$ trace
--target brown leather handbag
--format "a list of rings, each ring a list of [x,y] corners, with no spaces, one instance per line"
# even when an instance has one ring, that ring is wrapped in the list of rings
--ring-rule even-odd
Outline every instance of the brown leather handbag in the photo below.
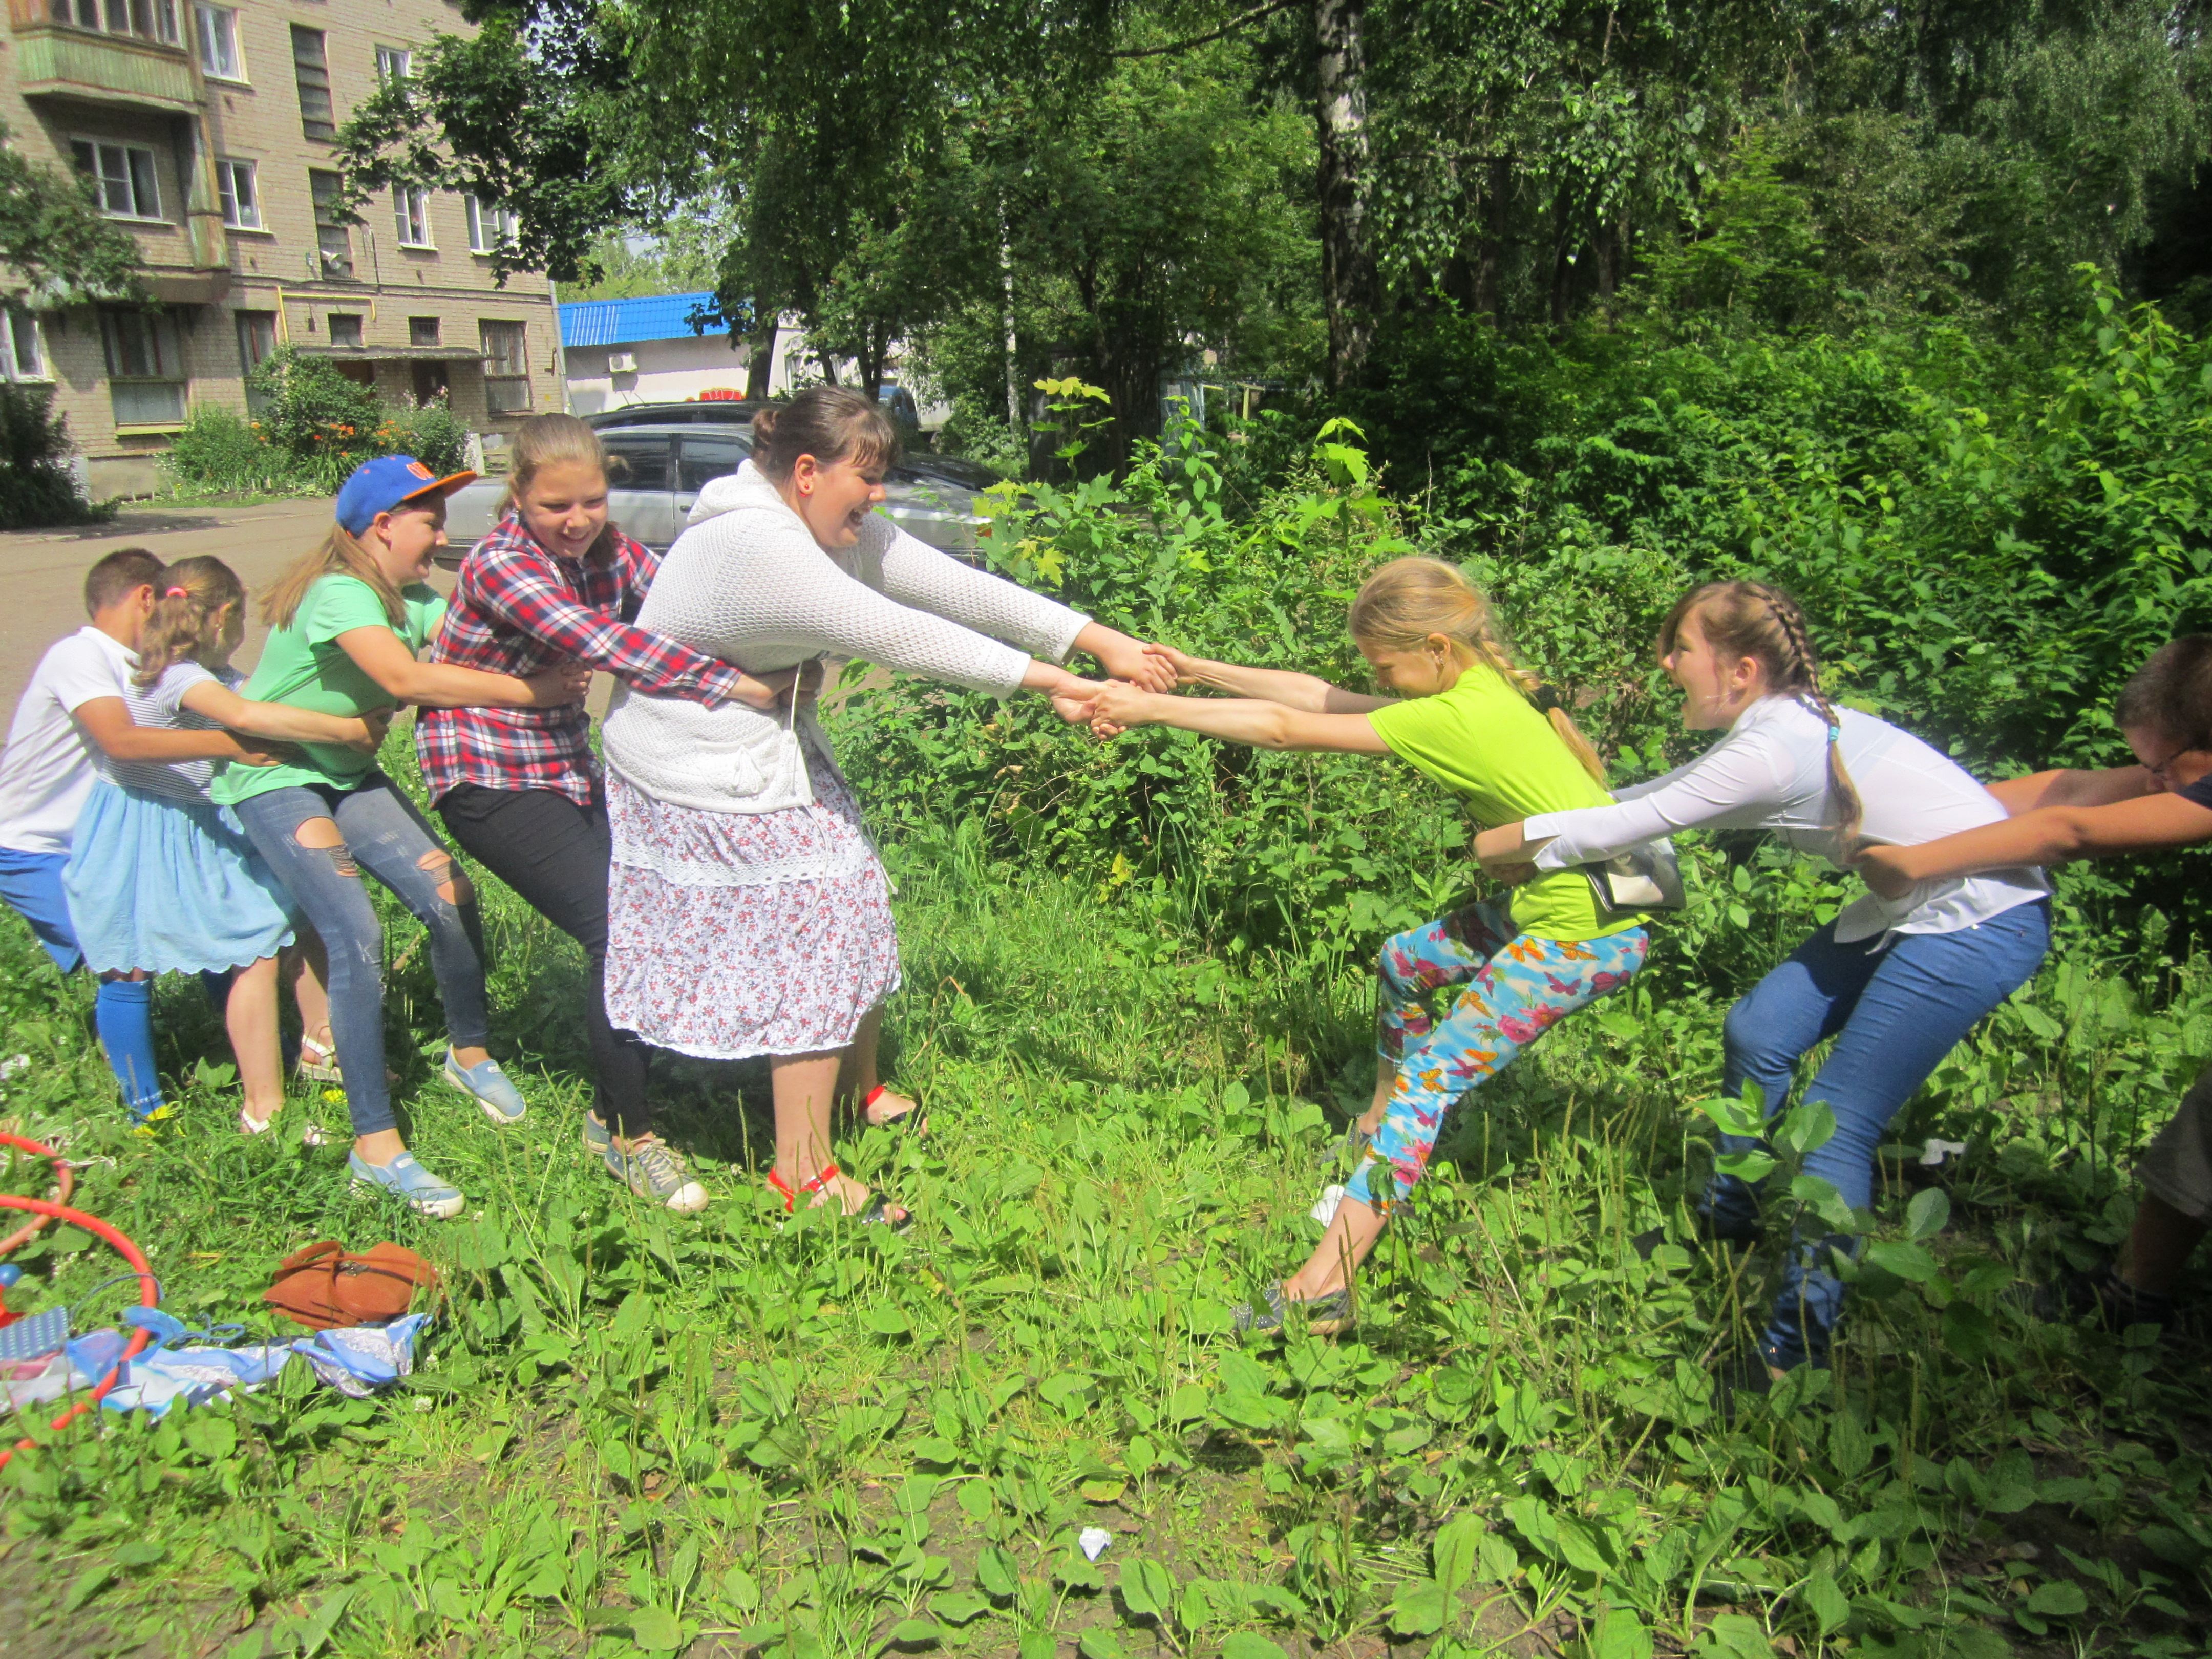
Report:
[[[264,1302],[289,1317],[317,1330],[384,1322],[406,1313],[418,1290],[433,1291],[439,1281],[432,1266],[416,1253],[392,1243],[379,1243],[362,1254],[349,1254],[337,1240],[310,1245],[281,1261],[274,1284],[264,1294]]]

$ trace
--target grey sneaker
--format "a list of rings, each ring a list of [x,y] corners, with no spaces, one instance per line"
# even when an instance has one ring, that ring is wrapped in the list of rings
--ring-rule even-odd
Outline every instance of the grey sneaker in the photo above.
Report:
[[[526,1103],[495,1060],[489,1059],[471,1067],[462,1067],[449,1047],[441,1073],[447,1084],[474,1099],[495,1127],[508,1127],[522,1121],[526,1114]]]
[[[601,1155],[608,1170],[640,1197],[680,1213],[694,1213],[706,1206],[708,1194],[702,1184],[690,1177],[680,1153],[655,1137],[634,1138],[627,1152],[609,1139]]]
[[[349,1165],[356,1192],[374,1193],[398,1199],[416,1212],[432,1218],[450,1218],[462,1212],[466,1201],[461,1191],[432,1175],[416,1162],[410,1152],[402,1151],[387,1165],[369,1165],[357,1153],[349,1153]]]
[[[1317,1298],[1293,1301],[1286,1297],[1279,1281],[1265,1288],[1262,1305],[1241,1304],[1232,1311],[1236,1329],[1240,1333],[1274,1334],[1284,1328],[1290,1308],[1302,1309],[1306,1330],[1316,1335],[1334,1335],[1352,1323],[1352,1305],[1349,1290],[1342,1289]]]

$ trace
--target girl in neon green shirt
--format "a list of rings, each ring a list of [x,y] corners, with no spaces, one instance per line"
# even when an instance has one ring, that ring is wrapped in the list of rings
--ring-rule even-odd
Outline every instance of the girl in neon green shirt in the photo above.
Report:
[[[1231,692],[1231,701],[1149,694],[1119,681],[1062,714],[1090,720],[1101,737],[1135,725],[1161,724],[1266,748],[1396,756],[1462,798],[1482,823],[1512,823],[1530,811],[1609,804],[1599,762],[1555,697],[1510,659],[1483,595],[1453,566],[1415,557],[1385,565],[1364,585],[1351,610],[1350,633],[1387,696],[1360,696],[1306,675],[1204,661],[1167,652],[1182,682]],[[1267,1290],[1265,1307],[1239,1310],[1240,1328],[1275,1329],[1290,1304],[1303,1304],[1309,1329],[1338,1330],[1352,1316],[1351,1273],[1371,1250],[1395,1201],[1418,1182],[1451,1105],[1500,1071],[1559,1018],[1623,986],[1644,963],[1649,939],[1636,918],[1601,913],[1589,878],[1569,869],[1516,888],[1508,902],[1474,903],[1385,942],[1379,966],[1378,1072],[1375,1098],[1358,1127],[1366,1151],[1316,1252],[1296,1275]],[[1431,1019],[1426,1000],[1444,985],[1464,986],[1443,1022]]]

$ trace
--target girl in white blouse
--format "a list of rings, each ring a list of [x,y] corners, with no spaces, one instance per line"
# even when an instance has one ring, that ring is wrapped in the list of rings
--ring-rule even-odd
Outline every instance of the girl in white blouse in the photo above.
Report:
[[[1615,790],[1618,805],[1540,816],[1481,835],[1475,848],[1486,867],[1510,880],[1591,862],[1684,829],[1763,829],[1843,868],[1859,844],[1913,845],[2004,818],[2004,808],[1960,766],[1916,738],[1870,715],[1834,707],[1822,692],[1803,614],[1789,595],[1765,584],[1735,580],[1701,586],[1677,604],[1660,632],[1661,664],[1683,691],[1686,729],[1724,729],[1728,734],[1700,759],[1656,779]],[[1826,1037],[1838,1042],[1803,1097],[1827,1102],[1837,1121],[1835,1135],[1806,1159],[1806,1173],[1828,1180],[1856,1211],[1871,1204],[1875,1152],[1889,1121],[1960,1039],[2037,969],[2049,942],[2048,885],[2039,871],[2024,868],[1920,884],[1894,900],[1868,892],[1819,929],[1735,1006],[1726,1020],[1724,1091],[1732,1099],[1755,1084],[1771,1117],[1784,1106],[1802,1055]],[[1760,1347],[1771,1373],[1826,1360],[1844,1289],[1827,1267],[1827,1251],[1857,1247],[1840,1233],[1795,1249]],[[1704,1199],[1705,1224],[1717,1239],[1747,1240],[1759,1231],[1757,1195],[1737,1178],[1716,1175]],[[1749,1144],[1724,1137],[1724,1151],[1747,1151]]]

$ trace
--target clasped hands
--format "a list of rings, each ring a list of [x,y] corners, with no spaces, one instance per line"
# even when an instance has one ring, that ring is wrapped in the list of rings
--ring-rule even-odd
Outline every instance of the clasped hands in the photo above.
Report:
[[[1194,659],[1170,646],[1156,642],[1116,641],[1094,653],[1110,678],[1100,683],[1071,677],[1067,685],[1050,694],[1054,711],[1070,725],[1088,725],[1094,737],[1103,739],[1115,738],[1130,727],[1147,723],[1143,703],[1150,696],[1174,692],[1180,685],[1197,684]]]

